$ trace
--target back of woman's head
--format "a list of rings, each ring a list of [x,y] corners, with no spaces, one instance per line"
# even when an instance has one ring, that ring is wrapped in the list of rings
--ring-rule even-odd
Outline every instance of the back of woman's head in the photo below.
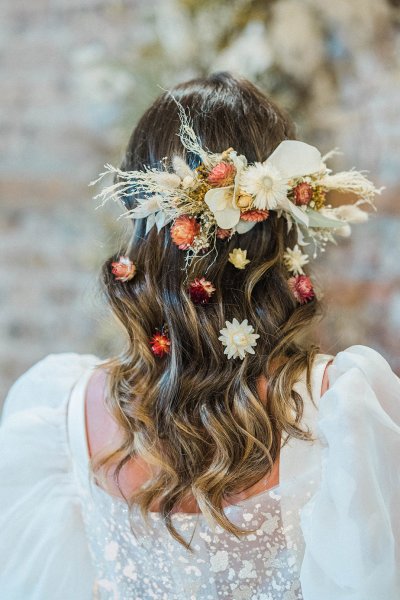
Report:
[[[135,219],[128,254],[137,267],[136,277],[122,284],[111,275],[112,256],[103,266],[103,281],[111,308],[128,333],[124,352],[105,363],[110,373],[108,403],[124,435],[124,444],[101,465],[119,464],[115,475],[130,457],[141,456],[153,466],[153,477],[128,502],[138,504],[146,515],[156,500],[172,534],[179,539],[170,519],[170,512],[192,494],[202,511],[234,533],[241,533],[225,516],[221,507],[231,494],[247,488],[262,478],[271,468],[279,452],[281,435],[285,433],[297,437],[308,437],[299,426],[302,410],[302,400],[292,387],[306,367],[308,376],[317,349],[300,341],[317,312],[319,304],[315,298],[304,304],[297,303],[287,284],[289,275],[283,261],[285,249],[296,244],[296,229],[288,232],[287,221],[273,212],[247,233],[216,241],[217,252],[198,257],[185,269],[185,253],[172,241],[170,226],[145,232],[145,219]],[[190,115],[194,130],[204,149],[218,153],[231,147],[252,162],[265,160],[283,139],[294,139],[293,123],[263,93],[250,83],[225,73],[183,83],[161,95],[143,115],[131,136],[121,168],[125,171],[157,166],[176,155],[183,157],[192,169],[199,165],[200,157],[186,152],[178,135],[180,123],[177,101]],[[219,337],[221,328],[235,318],[240,322],[247,319],[259,336],[254,354],[246,354],[244,360],[228,360]],[[187,290],[188,281],[205,276],[217,289],[207,305],[193,303]],[[163,326],[167,329],[171,344],[170,353],[160,358],[153,354],[149,341]],[[229,253],[238,246],[247,252],[248,264],[245,269],[237,269],[229,260]],[[264,375],[268,382],[266,401],[259,396],[259,383]],[[135,206],[135,198],[122,199],[129,210]]]

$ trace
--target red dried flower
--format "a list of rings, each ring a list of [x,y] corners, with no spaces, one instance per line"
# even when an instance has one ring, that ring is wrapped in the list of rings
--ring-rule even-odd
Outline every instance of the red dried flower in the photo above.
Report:
[[[227,239],[232,236],[232,229],[225,229],[218,227],[216,233],[216,237],[221,240],[223,240]]]
[[[310,184],[306,182],[302,182],[293,188],[294,198],[296,205],[308,205],[313,195],[313,189]]]
[[[245,212],[241,213],[240,218],[245,221],[254,222],[261,222],[269,218],[269,211],[267,210],[260,210],[254,209],[256,210],[252,210]]]
[[[189,248],[200,231],[200,225],[195,218],[188,215],[182,215],[176,219],[171,229],[171,236],[174,243],[182,250],[186,250]]]
[[[298,275],[292,277],[288,279],[288,284],[295,298],[300,304],[304,304],[312,299],[315,295],[315,294],[311,280],[308,276],[304,275]]]
[[[214,187],[223,187],[231,185],[233,183],[236,170],[233,164],[225,162],[221,162],[214,166],[210,172],[207,179],[208,183]]]
[[[170,348],[171,344],[170,340],[167,335],[161,333],[157,333],[150,339],[150,343],[152,351],[155,355],[160,357],[170,352]]]
[[[192,301],[196,304],[204,304],[208,303],[212,295],[216,289],[211,282],[202,277],[203,278],[195,278],[193,282],[190,283],[188,290],[190,296]]]
[[[112,270],[112,274],[115,275],[115,279],[124,282],[128,281],[133,278],[136,272],[136,268],[133,262],[126,256],[120,256],[118,261],[111,264]]]

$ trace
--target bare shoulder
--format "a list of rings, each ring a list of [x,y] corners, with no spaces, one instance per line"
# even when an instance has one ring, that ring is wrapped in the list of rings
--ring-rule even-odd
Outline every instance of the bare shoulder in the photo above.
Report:
[[[333,361],[333,357],[332,359],[328,361],[325,367],[324,373],[322,381],[321,390],[321,397],[329,388],[328,368],[328,367]]]
[[[110,442],[116,438],[118,432],[118,428],[117,424],[108,411],[104,401],[105,397],[107,374],[102,368],[98,368],[94,372],[89,381],[86,389],[85,402],[86,428],[87,438],[90,456],[92,456],[99,452],[104,448],[104,444]]]

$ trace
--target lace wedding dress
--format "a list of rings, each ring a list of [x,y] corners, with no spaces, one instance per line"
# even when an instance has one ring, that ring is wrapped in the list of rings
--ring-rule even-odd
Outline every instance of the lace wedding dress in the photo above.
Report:
[[[319,399],[323,373],[331,355],[317,355],[312,372],[312,398],[307,391],[304,376],[295,386],[304,399],[303,427],[308,427],[318,439],[314,443],[292,439],[281,447],[279,485],[224,509],[229,518],[240,526],[253,531],[238,539],[198,514],[175,513],[172,517],[175,527],[191,544],[191,553],[169,535],[158,513],[151,513],[148,525],[136,511],[129,522],[126,505],[94,484],[90,477],[84,415],[84,391],[94,368],[102,361],[96,356],[71,353],[49,355],[24,373],[12,386],[6,398],[0,430],[0,597],[5,600],[145,600],[149,599],[166,600],[400,600],[400,381],[380,354],[366,346],[352,346],[337,354],[328,370],[330,389]]]

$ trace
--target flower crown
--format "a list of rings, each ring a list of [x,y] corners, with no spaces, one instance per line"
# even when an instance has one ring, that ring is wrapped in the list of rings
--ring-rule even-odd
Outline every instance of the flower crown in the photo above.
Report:
[[[326,166],[326,161],[337,152],[333,150],[324,156],[313,146],[297,140],[283,140],[265,161],[248,164],[247,158],[230,148],[220,153],[211,153],[203,148],[183,107],[177,102],[180,120],[179,136],[183,147],[191,155],[198,157],[199,164],[193,169],[179,156],[172,157],[172,171],[167,169],[167,159],[162,160],[161,168],[148,167],[140,171],[124,171],[109,164],[105,165],[105,171],[88,184],[93,186],[111,172],[116,178],[116,183],[104,188],[93,199],[101,199],[100,208],[109,200],[121,201],[125,198],[137,198],[136,206],[120,215],[131,219],[146,219],[146,235],[154,226],[159,231],[169,224],[172,241],[185,252],[187,266],[197,257],[209,252],[217,252],[217,240],[228,240],[235,234],[248,233],[255,225],[269,219],[271,211],[286,219],[288,231],[296,227],[298,244],[293,248],[287,248],[283,258],[286,267],[293,276],[287,282],[298,302],[303,303],[313,298],[314,293],[310,278],[304,274],[303,266],[309,262],[310,254],[306,247],[311,246],[313,259],[330,242],[336,243],[334,235],[350,236],[352,224],[368,220],[368,213],[360,208],[364,203],[375,209],[374,196],[382,192],[363,173],[354,169],[335,173]],[[257,336],[248,331],[251,326],[244,320],[241,326],[235,319],[233,324],[227,322],[227,329],[221,330],[222,336],[251,339],[251,343],[244,343],[247,352],[251,352]],[[119,280],[126,281],[133,277],[136,270],[128,257],[120,257],[119,263],[113,263],[113,272]],[[327,193],[333,191],[355,195],[356,202],[333,207],[327,203]],[[236,247],[229,255],[229,260],[236,268],[243,269],[249,261],[245,250]],[[202,278],[191,283],[204,304],[208,302],[211,283]],[[229,357],[245,357],[239,344],[234,352],[232,339],[225,351]],[[235,328],[240,332],[230,335]]]

